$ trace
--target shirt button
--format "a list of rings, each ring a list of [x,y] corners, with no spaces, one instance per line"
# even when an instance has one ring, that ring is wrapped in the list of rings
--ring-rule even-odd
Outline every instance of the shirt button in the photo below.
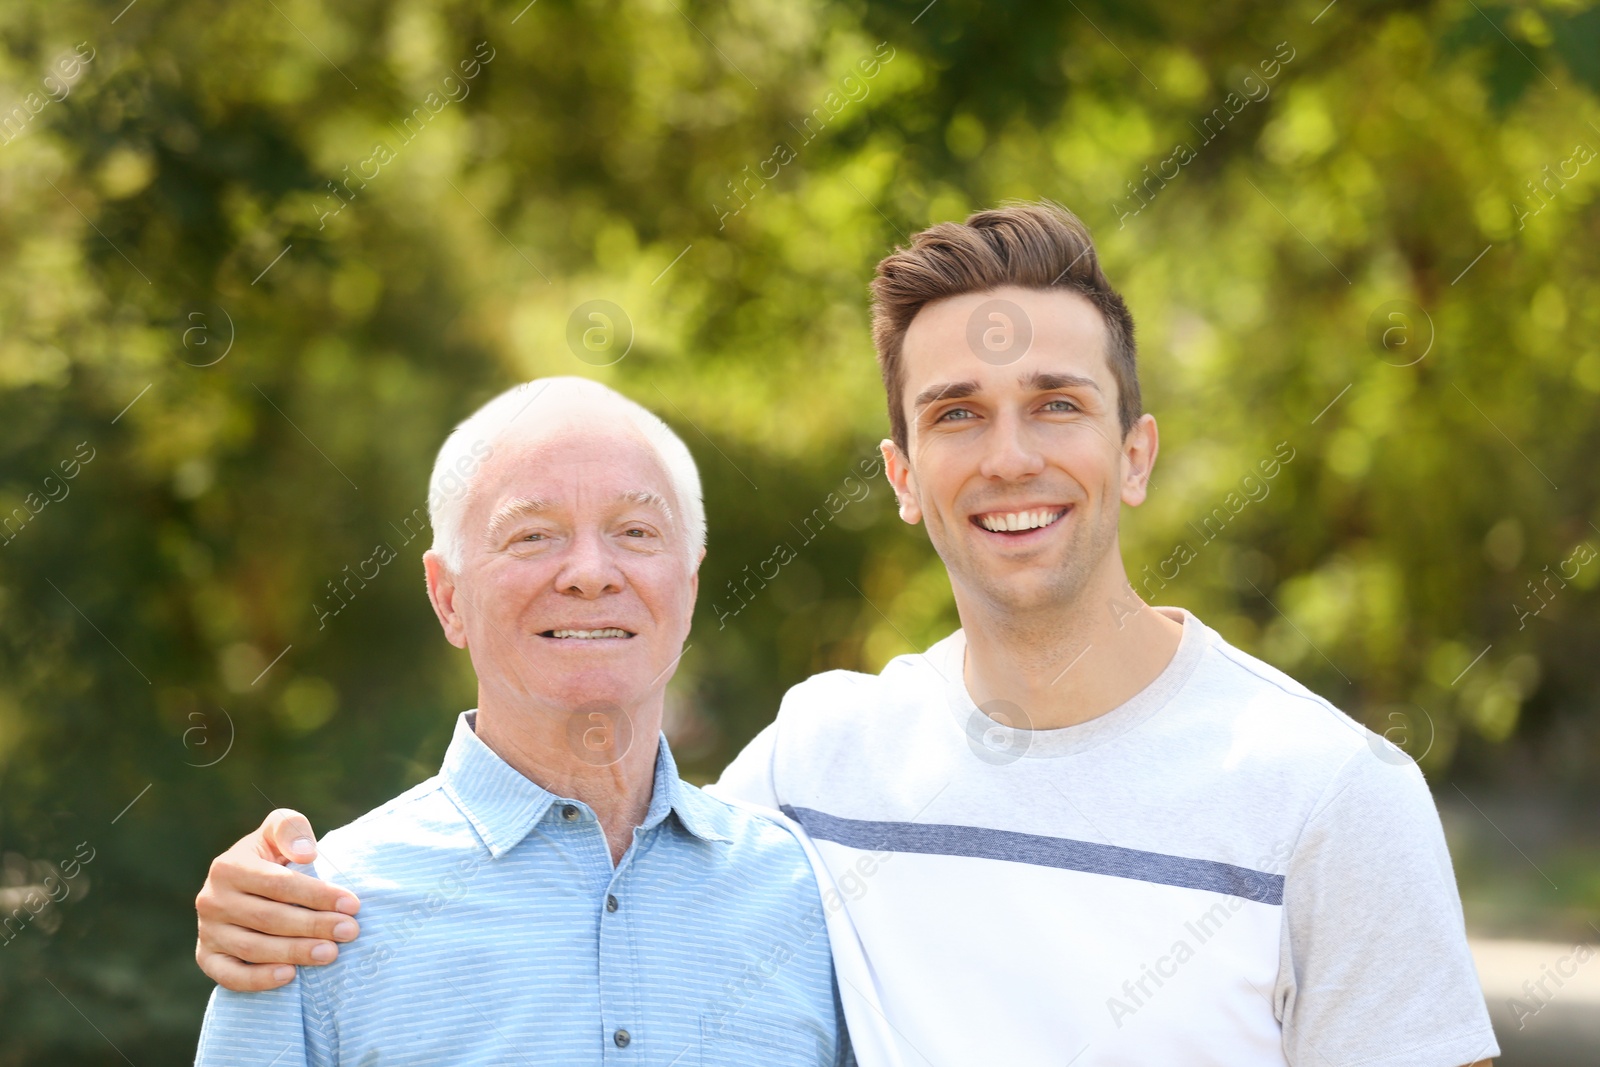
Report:
[[[619,907],[619,903],[617,899],[614,895],[608,895],[606,899],[606,910],[613,913],[617,911]]]
[[[617,1029],[613,1035],[614,1043],[620,1048],[624,1048],[628,1047],[631,1041],[631,1037],[629,1033],[626,1029]]]
[[[578,819],[580,813],[578,807],[568,804],[562,810],[562,817],[569,822]]]

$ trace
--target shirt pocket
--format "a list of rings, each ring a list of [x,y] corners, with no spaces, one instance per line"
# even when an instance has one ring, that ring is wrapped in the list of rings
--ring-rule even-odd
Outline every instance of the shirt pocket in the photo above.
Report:
[[[700,1067],[816,1067],[833,1063],[825,1055],[831,1044],[829,1037],[814,1021],[797,1017],[753,1012],[742,1010],[736,1017],[724,1018],[708,1015],[701,1015]]]

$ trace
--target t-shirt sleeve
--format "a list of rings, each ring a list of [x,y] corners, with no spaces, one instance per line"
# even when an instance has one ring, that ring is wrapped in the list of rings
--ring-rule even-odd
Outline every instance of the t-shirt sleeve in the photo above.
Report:
[[[740,800],[774,810],[780,807],[773,771],[777,738],[777,723],[773,722],[762,730],[724,770],[718,780],[704,791],[718,798]]]
[[[284,987],[264,992],[240,993],[217,987],[209,999],[196,1054],[195,1067],[331,1067],[336,1063],[321,1035],[308,1025],[302,1009],[303,982],[299,975]]]
[[[1311,815],[1291,856],[1285,882],[1283,956],[1275,1002],[1282,1023],[1285,1055],[1294,1067],[1459,1067],[1500,1054],[1466,938],[1458,891],[1437,810],[1419,768],[1393,750],[1394,763],[1364,748],[1346,762]]]

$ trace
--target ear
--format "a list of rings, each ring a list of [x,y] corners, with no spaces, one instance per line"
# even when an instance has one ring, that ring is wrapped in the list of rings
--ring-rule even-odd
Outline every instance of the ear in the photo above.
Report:
[[[886,439],[880,442],[880,453],[883,457],[885,474],[896,495],[900,517],[907,523],[914,525],[921,521],[922,516],[914,479],[907,457],[892,440]]]
[[[1146,412],[1125,435],[1122,447],[1122,474],[1121,499],[1124,504],[1136,507],[1143,503],[1147,496],[1149,482],[1159,449],[1159,437],[1157,424],[1154,416]]]
[[[690,579],[690,595],[688,601],[688,612],[691,619],[698,597],[698,588],[700,567],[706,555],[706,548],[702,547],[695,559]]]
[[[457,580],[438,553],[430,550],[423,557],[429,598],[446,636],[452,645],[463,649],[467,647],[466,622],[455,599]]]

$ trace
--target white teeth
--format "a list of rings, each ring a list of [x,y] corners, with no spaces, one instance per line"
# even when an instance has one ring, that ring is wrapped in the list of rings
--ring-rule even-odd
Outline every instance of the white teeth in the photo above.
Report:
[[[1041,509],[1032,511],[983,516],[978,522],[982,527],[993,532],[1013,532],[1034,529],[1052,524],[1065,514],[1066,509]]]
[[[552,631],[554,638],[575,638],[582,639],[605,638],[623,638],[628,636],[625,630],[618,628],[608,628],[592,630],[558,629]]]

